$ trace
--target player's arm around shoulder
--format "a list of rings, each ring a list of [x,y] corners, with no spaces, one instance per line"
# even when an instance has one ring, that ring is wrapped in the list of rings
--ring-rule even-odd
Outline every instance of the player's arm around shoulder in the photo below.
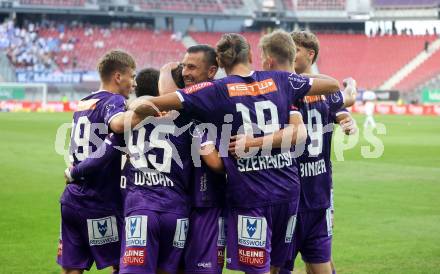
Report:
[[[312,84],[310,89],[307,95],[326,95],[332,93],[334,93],[340,90],[339,86],[339,82],[335,79],[329,76],[321,74],[317,74],[319,75],[303,75],[312,79]]]
[[[173,110],[178,110],[182,108],[182,104],[181,101],[176,93],[171,93],[157,97],[142,98],[142,97],[136,99],[129,105],[129,109],[125,112],[123,114],[119,115],[113,119],[110,124],[110,128],[113,132],[118,133],[122,133],[133,128],[141,122],[146,118],[152,116],[160,116],[161,112]]]

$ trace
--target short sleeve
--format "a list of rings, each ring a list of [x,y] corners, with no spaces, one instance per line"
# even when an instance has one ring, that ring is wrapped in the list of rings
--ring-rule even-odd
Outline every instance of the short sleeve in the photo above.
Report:
[[[182,89],[176,91],[178,96],[182,103],[185,112],[191,114],[195,118],[201,121],[209,121],[214,111],[218,108],[219,98],[216,86],[213,82],[204,82],[192,86],[188,88]]]
[[[310,90],[313,83],[313,79],[292,73],[288,75],[288,85],[289,92],[291,95],[292,101],[295,102],[304,97]]]
[[[71,171],[71,175],[75,180],[83,178],[95,172],[100,169],[107,163],[111,161],[116,157],[120,157],[122,151],[125,145],[124,138],[124,134],[118,134],[110,133],[106,138],[102,144],[98,148],[98,149],[77,165],[73,167]]]
[[[113,95],[106,101],[102,107],[103,115],[106,126],[110,126],[109,125],[112,119],[118,115],[126,111],[126,103],[124,97],[120,95]]]
[[[338,91],[338,92],[330,94],[326,96],[326,99],[328,103],[330,111],[335,113],[339,111],[344,105],[344,97],[342,92],[340,91]]]

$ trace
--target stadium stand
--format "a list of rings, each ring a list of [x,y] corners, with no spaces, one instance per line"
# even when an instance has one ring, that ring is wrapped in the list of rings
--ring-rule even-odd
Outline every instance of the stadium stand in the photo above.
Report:
[[[369,37],[365,35],[333,34],[318,34],[321,45],[320,56],[318,60],[319,72],[328,74],[340,80],[349,76],[354,77],[358,82],[359,87],[371,89],[377,88],[408,62],[424,49],[424,42],[436,40],[435,36],[383,36]]]
[[[59,42],[57,38],[44,38],[39,36],[35,24],[30,24],[21,28],[15,27],[13,20],[8,20],[0,25],[0,50],[4,51],[8,57],[11,63],[15,68],[23,70],[30,70],[37,71],[50,70],[54,68],[56,64],[52,61],[54,52],[58,50],[59,46]]]
[[[405,91],[409,91],[413,90],[418,86],[426,82],[434,77],[438,74],[440,74],[440,49],[427,60],[418,67],[411,73],[395,86],[398,90]]]
[[[241,0],[221,0],[221,6],[225,9],[239,9],[243,7],[244,6],[244,2]]]
[[[440,0],[373,0],[372,2],[374,7],[379,8],[401,8],[420,7],[436,7],[440,4]]]
[[[42,5],[47,6],[63,6],[76,7],[80,7],[84,6],[86,1],[84,0],[21,0],[18,2],[22,5],[31,5],[38,6]]]
[[[111,49],[123,49],[135,56],[137,61],[138,67],[150,66],[159,68],[164,64],[171,61],[180,60],[185,49],[182,43],[171,39],[172,33],[168,32],[155,32],[150,30],[140,29],[106,29],[94,27],[96,28],[67,28],[61,40],[61,44],[67,45],[65,50],[61,50],[56,53],[56,61],[59,67],[63,70],[71,69],[82,70],[95,70],[97,61],[104,53]],[[43,38],[59,37],[60,33],[56,30],[52,29],[43,29],[39,31]]]
[[[346,0],[297,0],[297,9],[300,10],[344,10],[346,6]]]
[[[282,3],[285,9],[288,10],[294,10],[293,0],[282,0]]]
[[[330,75],[340,80],[350,76],[358,80],[359,87],[371,89],[377,88],[408,62],[424,49],[424,42],[436,40],[436,36],[383,36],[369,37],[365,35],[339,34],[318,34],[321,45],[320,56],[318,60],[318,67],[320,72]],[[261,69],[261,53],[257,45],[262,34],[248,32],[250,33],[242,33],[248,40],[253,51],[253,64],[255,69]],[[199,43],[205,43],[214,46],[220,38],[223,33],[216,33],[194,32],[189,34]]]
[[[223,10],[221,5],[219,4],[217,0],[130,0],[131,4],[137,5],[143,10],[157,10],[180,11],[187,11],[202,12],[200,13],[207,12],[220,12]],[[232,0],[228,2],[233,2]]]

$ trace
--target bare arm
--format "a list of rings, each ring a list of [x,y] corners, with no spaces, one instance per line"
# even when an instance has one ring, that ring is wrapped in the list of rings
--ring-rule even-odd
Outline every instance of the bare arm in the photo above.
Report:
[[[217,173],[224,173],[224,165],[219,153],[213,144],[208,144],[201,147],[200,152],[202,158],[206,165],[212,170]]]
[[[160,70],[159,80],[158,84],[159,92],[160,95],[164,95],[170,93],[175,92],[178,88],[175,83],[172,74],[172,70],[176,68],[180,64],[176,62],[172,62],[163,66]]]
[[[325,95],[329,94],[334,93],[340,90],[339,87],[339,83],[337,80],[333,79],[313,78],[313,83],[307,95]]]
[[[301,74],[309,78],[313,78],[313,83],[311,88],[307,95],[327,95],[325,94],[333,93],[339,91],[339,82],[335,79],[327,75],[323,74]]]
[[[305,126],[303,122],[302,115],[298,113],[295,113],[290,116],[288,126],[271,134],[264,136],[255,138],[251,136],[241,135],[232,136],[231,141],[229,145],[229,152],[236,157],[237,157],[236,151],[247,151],[250,147],[261,148],[289,148],[299,143],[305,142],[307,137],[307,131]]]
[[[109,126],[112,131],[119,134],[123,133],[125,131],[130,130],[136,126],[136,125],[142,121],[141,117],[135,113],[131,110],[129,110],[113,118],[110,123]]]
[[[149,99],[143,98],[137,98],[130,104],[129,108],[135,115],[136,119],[139,119],[138,123],[147,117],[152,116],[159,116],[161,112],[173,110],[178,110],[182,109],[183,105],[178,96],[175,92],[157,97],[147,98]]]

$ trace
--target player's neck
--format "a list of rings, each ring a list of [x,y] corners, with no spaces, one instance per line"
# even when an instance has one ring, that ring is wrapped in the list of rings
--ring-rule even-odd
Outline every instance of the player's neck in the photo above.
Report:
[[[238,64],[229,70],[227,70],[225,69],[226,74],[229,75],[236,75],[240,76],[245,77],[249,76],[251,72],[251,69],[249,65],[245,64]]]
[[[284,71],[291,72],[295,72],[294,68],[290,65],[278,65],[274,67],[273,70]]]
[[[303,73],[308,74],[312,74],[312,67],[310,66],[308,66]]]
[[[101,83],[99,90],[104,90],[115,94],[119,94],[119,92],[118,88],[111,84],[103,83]]]

